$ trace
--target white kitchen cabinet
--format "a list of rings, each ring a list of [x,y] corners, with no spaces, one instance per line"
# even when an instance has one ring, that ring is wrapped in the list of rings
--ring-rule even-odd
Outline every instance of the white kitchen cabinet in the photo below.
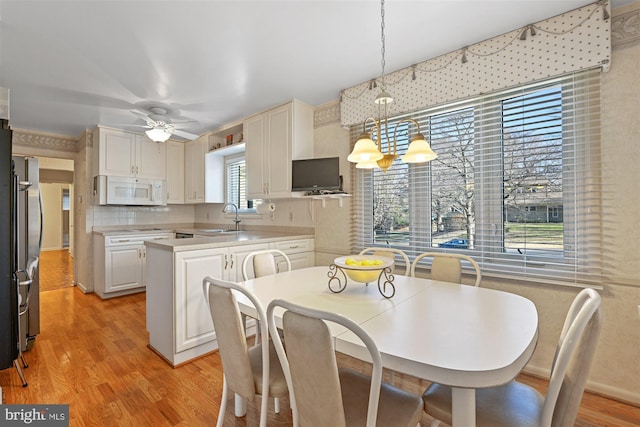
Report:
[[[153,142],[145,136],[131,132],[103,127],[97,127],[94,133],[94,141],[97,141],[97,148],[93,147],[95,151],[94,159],[98,175],[103,175],[157,179],[166,179],[166,144]]]
[[[146,250],[144,244],[144,240],[167,239],[173,237],[173,233],[157,233],[159,234],[138,235],[98,236],[94,237],[94,291],[103,299],[124,295],[144,290],[146,282],[145,278]]]
[[[291,197],[291,161],[295,159],[313,158],[313,107],[298,100],[294,100],[286,104],[251,117],[246,120],[243,127],[246,144],[247,184],[248,199],[264,199],[287,198]]]
[[[175,251],[172,240],[165,243],[146,245],[147,258],[146,277],[146,326],[149,333],[149,346],[173,366],[178,366],[217,349],[218,345],[209,310],[205,301],[202,282],[206,276],[233,281],[242,281],[242,262],[250,252],[276,247],[288,253],[292,258],[306,260],[304,265],[300,263],[294,264],[300,267],[310,265],[308,255],[313,253],[314,239],[293,239],[284,241],[267,241],[222,247],[213,242],[211,247]],[[200,239],[194,239],[194,245]]]
[[[315,265],[314,244],[314,239],[296,239],[298,240],[283,241],[271,243],[271,248],[283,251],[289,258],[292,270],[309,267],[310,267]],[[286,261],[280,256],[276,256],[276,262],[278,271],[286,271]]]
[[[185,143],[185,164],[184,169],[185,173],[184,180],[185,188],[184,193],[185,203],[191,204],[196,203],[205,203],[205,155],[208,151],[208,135],[204,135],[195,140]]]
[[[184,194],[185,188],[185,144],[180,142],[170,140],[166,142],[166,164],[167,196],[167,204],[184,204],[185,200]]]
[[[174,278],[175,288],[175,347],[172,352],[179,353],[214,340],[215,336],[212,319],[204,296],[202,283],[204,278],[208,276],[223,278],[229,255],[227,249],[205,249],[200,250],[176,253]]]
[[[175,258],[175,313],[176,326],[175,351],[182,352],[216,339],[209,310],[205,301],[202,288],[203,277],[209,276],[229,281],[242,281],[241,264],[247,254],[253,251],[268,248],[268,243],[262,244],[236,246],[227,248],[198,250],[176,253]]]
[[[105,248],[105,273],[104,294],[136,288],[144,287],[144,264],[145,248],[143,243],[123,246],[109,247]]]

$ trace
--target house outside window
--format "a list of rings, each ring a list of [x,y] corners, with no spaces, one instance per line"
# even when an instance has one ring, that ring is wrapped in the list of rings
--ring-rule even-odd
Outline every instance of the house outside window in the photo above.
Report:
[[[438,158],[427,164],[408,165],[399,160],[408,145],[406,130],[397,132],[399,157],[386,173],[379,169],[371,171],[354,170],[355,200],[354,250],[371,245],[392,246],[406,251],[410,256],[433,250],[462,250],[482,263],[483,272],[496,274],[530,278],[579,282],[597,281],[600,249],[587,246],[578,236],[599,233],[599,212],[592,209],[599,196],[599,167],[593,158],[599,147],[599,72],[593,70],[483,97],[455,105],[417,112],[389,120],[389,130],[407,116],[418,121]],[[362,131],[361,126],[353,126],[353,140]],[[383,150],[386,146],[386,131],[382,129]]]

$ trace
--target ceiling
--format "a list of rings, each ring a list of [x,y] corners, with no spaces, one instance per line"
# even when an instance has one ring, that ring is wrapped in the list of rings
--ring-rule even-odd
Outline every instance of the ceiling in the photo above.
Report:
[[[200,134],[295,98],[317,106],[338,99],[340,90],[379,76],[381,72],[380,3],[375,1],[298,0],[282,1],[185,1],[115,1],[0,0],[0,86],[10,88],[10,124],[14,128],[77,136],[97,125],[142,125],[145,121],[129,111],[157,105],[166,108],[174,120],[195,120],[185,131]],[[432,0],[414,1],[388,0],[385,6],[386,72],[393,71],[588,4],[595,0]],[[613,7],[632,2],[628,0],[612,0]]]

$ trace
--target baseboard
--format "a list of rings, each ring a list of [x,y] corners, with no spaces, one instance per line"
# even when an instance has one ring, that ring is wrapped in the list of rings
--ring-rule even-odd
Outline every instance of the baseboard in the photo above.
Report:
[[[87,294],[93,292],[93,290],[89,290],[85,285],[80,282],[76,281],[75,284],[75,286],[79,288],[83,293]]]
[[[632,391],[623,389],[606,384],[588,380],[586,386],[586,391],[596,394],[632,405],[636,406],[640,406],[640,394]],[[527,365],[523,372],[535,376],[546,379],[548,379],[550,374],[548,369],[535,366]]]

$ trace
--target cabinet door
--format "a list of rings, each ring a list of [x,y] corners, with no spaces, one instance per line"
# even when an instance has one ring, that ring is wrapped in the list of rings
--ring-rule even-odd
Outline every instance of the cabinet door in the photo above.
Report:
[[[202,137],[186,143],[185,150],[185,203],[203,203],[205,199],[204,190],[204,183],[205,179],[204,174],[204,158],[208,148],[208,137]]]
[[[136,157],[136,170],[137,176],[141,178],[159,179],[166,180],[166,143],[159,143],[152,141],[147,137],[142,135],[136,135],[137,144]]]
[[[131,245],[111,247],[105,248],[105,293],[137,288],[144,286],[144,245],[141,244],[137,245]]]
[[[266,173],[265,166],[265,154],[269,149],[267,146],[265,123],[265,116],[262,114],[250,118],[245,122],[243,126],[246,143],[245,147],[247,199],[256,199],[263,198],[267,195],[267,191],[265,177]]]
[[[166,141],[166,148],[167,151],[166,156],[167,193],[167,204],[184,204],[185,176],[185,145],[186,144],[174,141]]]
[[[267,171],[267,192],[269,196],[273,198],[282,197],[291,197],[291,162],[292,158],[291,154],[292,142],[291,138],[292,134],[292,105],[288,104],[267,112],[267,138],[269,142],[267,150],[264,157],[265,167]]]
[[[302,252],[288,255],[291,263],[292,270],[315,266],[314,265],[314,252]],[[286,262],[282,259],[278,264],[279,271],[286,270]]]
[[[175,275],[174,279],[175,287],[175,352],[177,353],[197,346],[213,340],[215,336],[212,319],[204,296],[202,283],[205,276],[224,278],[225,272],[225,257],[228,261],[228,249],[219,249],[221,250],[211,249],[184,252],[175,254]]]
[[[109,175],[129,177],[135,175],[136,134],[112,129],[99,128],[99,166],[98,175]]]

